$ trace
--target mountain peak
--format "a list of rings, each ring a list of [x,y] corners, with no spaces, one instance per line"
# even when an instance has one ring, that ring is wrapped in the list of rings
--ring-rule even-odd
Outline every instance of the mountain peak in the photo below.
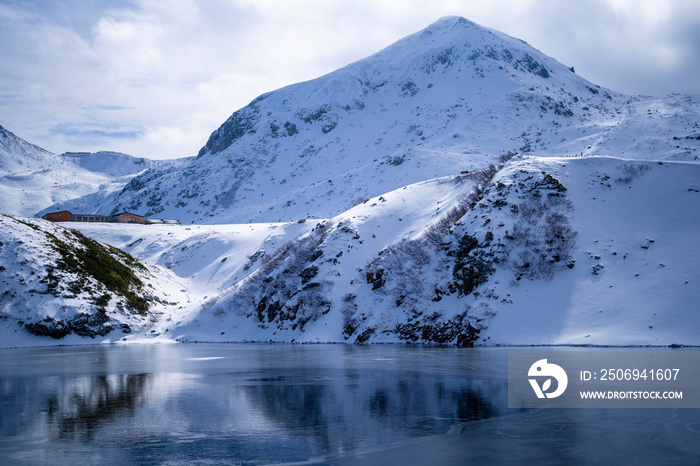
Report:
[[[568,73],[569,69],[547,57],[524,42],[484,27],[458,16],[446,16],[436,21],[423,30],[402,39],[372,55],[319,78],[290,86],[262,95],[235,113],[213,133],[198,155],[215,154],[223,151],[247,134],[255,134],[258,109],[273,101],[290,102],[303,94],[313,94],[325,107],[365,110],[372,94],[384,94],[398,85],[400,96],[415,96],[419,91],[445,81],[446,86],[453,86],[455,79],[478,79],[470,86],[474,90],[493,86],[485,81],[491,80],[501,86],[501,92],[524,86],[532,86],[532,77],[549,79],[552,69],[557,68]],[[448,100],[459,97],[454,95],[439,97]],[[310,103],[300,98],[298,102],[303,105]],[[435,79],[439,73],[446,76]],[[522,74],[531,76],[523,80]],[[316,117],[307,115],[304,119]],[[312,112],[322,111],[314,108]]]
[[[440,18],[432,23],[419,33],[424,34],[428,32],[432,32],[444,29],[459,27],[466,28],[474,28],[472,27],[482,28],[483,27],[463,17],[454,15],[449,15]]]

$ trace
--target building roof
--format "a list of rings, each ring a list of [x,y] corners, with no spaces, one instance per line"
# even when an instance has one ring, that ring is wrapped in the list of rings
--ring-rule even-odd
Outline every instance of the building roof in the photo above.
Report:
[[[109,215],[112,216],[120,216],[126,214],[141,217],[145,217],[141,215],[132,213],[130,212],[125,211],[120,213]]]
[[[43,215],[48,215],[62,213],[66,213],[73,214],[70,211],[66,210],[60,210],[62,211],[49,212]]]

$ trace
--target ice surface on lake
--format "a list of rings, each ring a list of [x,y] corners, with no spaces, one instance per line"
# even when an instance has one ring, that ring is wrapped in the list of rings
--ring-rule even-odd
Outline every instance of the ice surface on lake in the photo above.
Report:
[[[50,464],[145,463],[189,464],[199,461],[228,464],[263,464],[307,461],[322,464],[496,464],[621,463],[634,462],[692,464],[700,453],[700,415],[694,410],[507,410],[507,348],[457,348],[394,346],[197,344],[193,345],[146,345],[7,349],[0,352],[0,464]]]

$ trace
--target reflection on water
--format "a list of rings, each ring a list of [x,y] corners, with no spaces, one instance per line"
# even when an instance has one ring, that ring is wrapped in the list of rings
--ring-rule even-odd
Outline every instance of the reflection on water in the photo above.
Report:
[[[46,402],[47,424],[51,430],[55,430],[55,438],[64,441],[88,441],[96,429],[116,418],[130,416],[134,409],[142,399],[145,386],[148,379],[148,374],[127,375],[84,377],[76,380],[76,386],[68,393],[64,393],[61,400],[58,393],[51,394]],[[64,379],[62,385],[67,386]]]
[[[309,383],[304,374],[279,376],[273,379],[261,380],[244,387],[244,392],[254,408],[277,426],[295,437],[303,436],[318,446],[313,449],[319,453],[334,452],[361,448],[371,444],[386,443],[414,437],[444,433],[459,422],[486,418],[498,414],[502,409],[498,404],[500,400],[492,400],[492,394],[500,394],[507,390],[503,380],[485,384],[480,381],[449,379],[438,379],[411,372],[375,373],[371,370],[367,373],[332,374],[328,378]]]
[[[187,463],[199,458],[220,462],[259,464],[296,461],[385,445],[426,436],[443,434],[459,423],[492,417],[506,412],[505,352],[488,352],[451,348],[369,347],[274,345],[147,345],[143,346],[0,350],[0,390],[2,413],[0,420],[0,464],[94,462]]]
[[[693,464],[700,458],[700,410],[507,410],[507,349],[433,348],[395,346],[295,345],[154,345],[0,350],[0,464],[190,464],[194,462],[218,464],[263,464],[304,461],[321,464],[546,464],[604,463]]]

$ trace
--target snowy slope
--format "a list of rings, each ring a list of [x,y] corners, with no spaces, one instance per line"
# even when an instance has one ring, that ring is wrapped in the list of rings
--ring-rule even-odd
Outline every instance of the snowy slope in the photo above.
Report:
[[[376,198],[332,220],[335,226],[297,267],[297,276],[314,267],[319,271],[304,284],[303,277],[278,279],[294,262],[285,262],[264,276],[278,287],[265,295],[263,281],[245,282],[220,302],[208,308],[188,327],[173,330],[173,335],[186,339],[306,341],[404,341],[460,343],[476,337],[475,344],[566,344],[639,345],[698,344],[700,285],[699,253],[694,244],[700,232],[700,164],[642,162],[606,157],[582,158],[527,158],[510,162],[481,194],[481,200],[445,234],[438,247],[426,237],[431,223],[440,218],[436,207],[448,208],[465,194],[461,187],[438,193],[448,185],[414,186],[385,195],[385,212]],[[480,269],[476,277],[488,275],[486,261],[494,272],[471,290],[455,273],[462,239],[467,235],[479,241],[466,261]],[[291,288],[291,298],[271,307],[284,285]],[[410,201],[410,189],[421,193],[408,210],[401,203]],[[377,281],[377,270],[384,271]]]
[[[347,306],[359,307],[358,313],[379,313],[379,306],[384,299],[374,297],[366,285],[365,270],[368,263],[403,241],[422,240],[425,230],[466,202],[478,181],[469,175],[443,178],[411,185],[369,200],[332,219],[315,223],[313,230],[292,243],[281,247],[261,268],[214,300],[205,303],[200,314],[192,323],[171,332],[177,338],[204,340],[219,340],[332,341],[354,341],[365,329],[345,332]],[[382,316],[381,323],[389,325],[397,320]],[[354,303],[354,292],[363,302]],[[223,334],[217,334],[213,329],[220,329]]]
[[[645,162],[607,157],[569,159],[541,159],[533,161],[536,168],[549,171],[559,178],[566,187],[576,210],[571,225],[578,233],[576,250],[571,253],[576,265],[570,272],[556,275],[552,281],[520,281],[513,287],[509,273],[495,274],[495,293],[514,302],[499,306],[499,314],[485,333],[491,343],[510,344],[586,344],[639,345],[700,344],[700,266],[700,250],[695,246],[700,230],[700,165],[696,163],[662,162]]]
[[[112,152],[84,153],[69,153],[58,156],[23,140],[4,128],[0,126],[0,204],[0,212],[8,214],[30,217],[36,215],[40,210],[44,213],[61,209],[60,204],[72,199],[88,196],[89,201],[73,205],[73,210],[82,213],[91,213],[95,203],[103,202],[106,197],[121,190],[134,176],[148,169],[169,167],[175,165],[177,161],[155,161]]]
[[[325,218],[339,214],[359,198],[369,198],[412,183],[484,167],[501,154],[517,152],[562,155],[610,153],[629,158],[672,160],[696,160],[700,148],[699,97],[674,95],[663,99],[627,96],[596,86],[522,41],[459,18],[447,17],[367,58],[315,80],[296,84],[263,95],[233,114],[209,139],[197,156],[177,170],[151,171],[137,178],[115,197],[91,206],[102,213],[124,210],[199,223],[228,223],[293,221],[303,218]]]
[[[202,301],[221,292],[257,269],[264,255],[272,253],[283,244],[297,238],[312,229],[313,223],[294,223],[276,224],[203,225],[183,226],[157,225],[134,225],[75,223],[71,227],[92,238],[98,239],[130,254],[147,263],[154,264],[169,271],[174,280],[178,281],[181,290],[179,300],[181,304],[201,305]]]
[[[63,210],[79,213],[95,213],[97,205],[108,203],[115,196],[136,176],[155,169],[164,170],[174,170],[188,159],[160,160],[153,160],[142,158],[137,158],[123,153],[101,151],[94,153],[64,153],[59,156],[61,160],[69,162],[65,169],[71,177],[77,174],[88,180],[96,180],[84,188],[89,194],[79,195],[73,190],[65,196],[66,200],[44,204],[44,208],[37,212],[35,216],[41,216],[47,213]],[[65,171],[59,171],[61,175]]]
[[[91,172],[101,174],[113,178],[118,178],[137,174],[146,170],[167,167],[182,162],[182,159],[170,160],[154,160],[134,157],[123,153],[107,151],[101,151],[96,153],[74,152],[68,152],[60,155],[61,158],[69,161]]]
[[[41,167],[54,162],[54,154],[27,142],[18,137],[11,132],[0,126],[0,171],[3,173],[8,173],[28,171],[33,171],[41,168]]]
[[[98,186],[106,181],[104,178],[79,169],[72,164],[67,164],[54,154],[28,143],[0,126],[0,193],[0,213],[32,216],[41,209],[59,201],[84,195],[96,191]]]
[[[698,344],[700,285],[699,252],[693,245],[700,231],[700,164],[683,162],[651,162],[609,157],[524,157],[512,158],[481,191],[474,189],[482,178],[474,172],[411,185],[371,199],[331,219],[297,223],[178,227],[156,231],[134,225],[121,232],[113,226],[85,225],[83,231],[124,248],[144,260],[167,265],[182,278],[192,296],[174,319],[155,325],[159,334],[185,341],[243,341],[434,342],[488,344],[560,344],[639,345]]]
[[[153,325],[164,312],[176,305],[168,299],[178,285],[157,267],[143,264],[123,252],[92,240],[74,231],[41,219],[25,219],[2,214],[0,218],[0,331],[1,346],[94,343],[102,341],[112,341],[131,332],[149,333]]]
[[[140,258],[163,265],[184,279],[182,283],[199,290],[199,300],[192,300],[184,323],[196,318],[203,307],[210,307],[211,303],[230,293],[230,288],[237,288],[236,283],[249,282],[272,268],[278,259],[295,250],[298,243],[321,229],[322,225],[333,225],[328,242],[331,246],[324,252],[330,275],[340,274],[350,281],[357,275],[356,268],[364,266],[366,261],[401,238],[412,238],[462,201],[475,186],[475,175],[460,175],[409,186],[367,201],[332,220],[298,222],[283,224],[262,224],[177,227],[159,227],[160,232],[150,227],[87,224],[75,225],[84,233],[122,248]],[[337,287],[335,300],[341,301],[346,279]],[[172,334],[172,325],[163,325],[163,332],[167,326]],[[343,341],[340,327],[336,335]],[[204,332],[215,331],[207,327]]]
[[[499,169],[450,176],[406,186],[363,202],[331,219],[275,224],[165,226],[74,224],[84,234],[124,250],[155,267],[168,284],[166,299],[173,303],[143,331],[121,337],[128,342],[156,336],[162,341],[430,342],[487,345],[495,344],[698,345],[700,285],[699,250],[693,245],[700,231],[700,164],[692,162],[652,162],[610,157],[550,157],[516,156]]]

